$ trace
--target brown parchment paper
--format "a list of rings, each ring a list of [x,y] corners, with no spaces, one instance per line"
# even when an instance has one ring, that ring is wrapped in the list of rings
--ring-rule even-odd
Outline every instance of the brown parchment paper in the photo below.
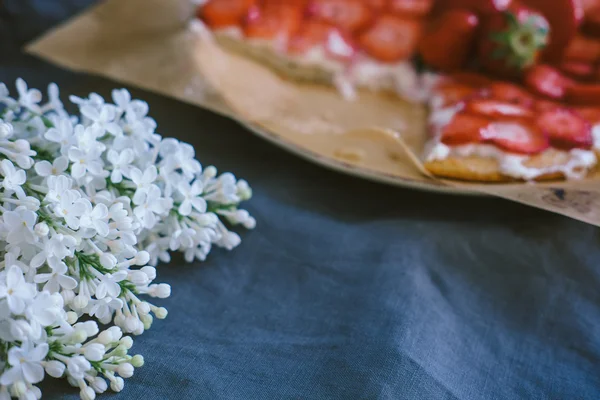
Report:
[[[279,138],[288,145],[296,146],[315,155],[341,161],[349,165],[433,187],[443,186],[489,194],[541,208],[595,225],[600,227],[600,173],[583,181],[536,184],[473,184],[438,180],[425,173],[418,159],[426,139],[424,109],[391,96],[363,92],[355,102],[344,101],[334,89],[314,85],[300,84],[282,79],[266,67],[220,48],[193,19],[195,6],[188,0],[107,0],[47,34],[27,47],[29,52],[71,69],[98,74],[119,81],[180,99],[237,119]]]

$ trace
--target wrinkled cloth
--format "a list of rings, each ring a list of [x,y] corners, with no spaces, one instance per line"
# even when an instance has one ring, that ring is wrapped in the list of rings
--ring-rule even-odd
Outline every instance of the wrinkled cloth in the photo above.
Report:
[[[389,187],[338,174],[303,161],[251,134],[237,123],[181,102],[133,89],[133,96],[147,100],[161,134],[192,143],[203,165],[211,164],[249,180],[256,196],[246,206],[259,222],[255,231],[241,233],[243,244],[233,252],[214,251],[204,263],[187,264],[179,257],[158,269],[158,280],[173,285],[172,297],[156,303],[169,309],[168,320],[154,322],[151,330],[136,338],[133,353],[143,353],[146,362],[113,399],[455,399],[600,399],[600,241],[597,229],[566,218],[497,199],[447,196]],[[92,3],[88,0],[3,0],[0,10],[0,80],[11,85],[20,75],[33,87],[43,87],[55,80],[64,94],[85,95],[93,90],[108,98],[111,88],[123,86],[101,78],[69,72],[18,52],[21,45]],[[77,399],[79,392],[64,381],[48,378],[42,386],[45,399]]]

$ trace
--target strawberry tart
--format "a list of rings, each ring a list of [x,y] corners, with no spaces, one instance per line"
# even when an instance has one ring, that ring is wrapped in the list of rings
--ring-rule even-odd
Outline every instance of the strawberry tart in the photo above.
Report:
[[[428,125],[430,137],[423,155],[424,167],[434,175],[447,178],[488,182],[519,180],[576,179],[584,177],[597,166],[600,153],[600,0],[217,0],[207,0],[198,10],[198,17],[223,45],[261,61],[287,77],[308,82],[335,85],[346,97],[352,97],[355,87],[393,93],[408,99],[423,102],[429,107]]]
[[[286,77],[302,81],[336,86],[346,98],[353,98],[356,88],[396,93],[408,99],[423,101],[424,97],[420,79],[411,61],[418,45],[423,24],[433,5],[433,0],[225,0],[208,0],[198,8],[197,16],[213,33],[218,42],[225,47],[267,64]]]
[[[450,178],[490,182],[515,180],[576,179],[584,177],[597,166],[600,150],[600,1],[560,0],[449,0],[437,2],[419,46],[420,57],[427,66],[439,72],[441,76],[429,99],[430,112],[428,122],[431,137],[424,154],[425,168],[435,175]]]

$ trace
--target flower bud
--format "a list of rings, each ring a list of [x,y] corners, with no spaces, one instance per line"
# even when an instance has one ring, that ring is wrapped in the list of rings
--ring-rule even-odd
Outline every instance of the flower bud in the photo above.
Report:
[[[143,324],[144,329],[148,330],[151,326],[153,321],[153,317],[149,314],[145,314],[141,316],[140,317]]]
[[[149,313],[151,309],[150,310],[150,305],[146,302],[141,302],[137,304],[136,307],[138,314],[145,315]]]
[[[120,377],[115,377],[115,379],[111,381],[110,388],[115,392],[119,392],[123,389],[124,385],[124,380]]]
[[[81,400],[93,400],[96,398],[96,394],[92,388],[88,386],[85,386],[80,392],[80,394]]]
[[[131,270],[133,271],[129,271],[128,277],[131,282],[135,285],[138,286],[142,286],[148,284],[150,281],[145,273],[139,270]]]
[[[112,336],[112,341],[118,341],[122,336],[122,331],[120,327],[116,326],[113,326],[107,329],[107,330],[111,332]]]
[[[86,307],[89,301],[89,296],[86,296],[82,294],[78,294],[80,295],[75,296],[71,304],[74,309],[80,310]]]
[[[0,124],[0,138],[3,139],[9,138],[13,133],[13,128],[12,124],[4,122],[3,122],[1,123]]]
[[[145,329],[145,327],[144,323],[140,322],[134,331],[132,331],[133,334],[137,336],[143,334]]]
[[[131,364],[136,368],[142,367],[144,364],[144,359],[142,355],[138,354],[132,357]]]
[[[161,298],[165,298],[169,297],[171,293],[171,289],[170,285],[164,283],[156,285],[153,285],[153,290],[150,294],[156,297]]]
[[[85,330],[89,338],[90,337],[97,335],[99,331],[98,324],[94,321],[86,321],[77,325],[79,326]]]
[[[108,269],[112,269],[116,266],[117,262],[116,258],[113,254],[109,253],[102,253],[99,257],[100,262],[103,267]]]
[[[88,336],[84,329],[78,329],[72,334],[71,339],[74,343],[81,343],[87,340]]]
[[[56,378],[60,378],[63,374],[65,370],[65,366],[63,363],[56,360],[50,360],[45,363],[45,369],[46,373],[52,377]]]
[[[34,226],[34,232],[40,237],[46,237],[49,233],[49,229],[48,225],[44,222],[40,222]]]
[[[120,344],[112,351],[112,353],[113,355],[117,357],[124,357],[127,353],[127,349],[124,345]]]
[[[66,317],[67,322],[71,325],[75,324],[78,318],[77,314],[76,313],[72,311],[68,311],[67,314],[67,319]]]
[[[167,317],[168,313],[167,309],[163,307],[159,307],[155,309],[154,308],[154,313],[157,319],[164,319]]]
[[[214,178],[217,174],[217,169],[213,166],[207,166],[209,167],[205,168],[203,175],[207,178]]]
[[[111,333],[109,330],[105,330],[100,333],[97,338],[98,342],[99,342],[104,345],[106,345],[110,344],[113,340],[113,338]]]
[[[255,228],[256,226],[256,219],[250,216],[243,224],[243,225],[245,228],[250,230]]]
[[[131,315],[131,316],[125,318],[125,331],[128,332],[134,332],[140,323],[139,319]]]
[[[148,252],[146,251],[139,251],[135,257],[134,257],[136,265],[138,265],[142,266],[148,263],[150,259],[150,256]]]
[[[154,280],[156,277],[156,268],[151,266],[145,266],[140,269],[140,270],[146,274],[149,280]]]
[[[107,390],[108,386],[106,380],[100,377],[95,377],[93,381],[89,384],[93,389],[95,392],[100,394],[105,392]]]
[[[93,343],[86,345],[84,348],[84,357],[91,361],[100,361],[103,359],[105,352],[105,347],[103,344],[97,343]]]
[[[134,372],[134,368],[132,364],[128,363],[124,363],[118,366],[116,371],[121,377],[126,378],[133,376]]]
[[[126,348],[124,349],[130,349],[133,345],[133,340],[130,336],[126,336],[121,338],[120,343],[122,345]]]
[[[14,397],[19,397],[24,396],[24,395],[27,391],[27,387],[24,381],[21,380],[15,381],[12,386],[12,393]]]

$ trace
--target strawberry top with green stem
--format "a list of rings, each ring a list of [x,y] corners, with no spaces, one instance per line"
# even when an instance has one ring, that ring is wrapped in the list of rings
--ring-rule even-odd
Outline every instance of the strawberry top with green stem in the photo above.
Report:
[[[484,29],[484,37],[479,44],[479,60],[487,71],[503,76],[519,76],[522,71],[534,65],[549,42],[550,32],[550,27],[545,17],[533,10],[519,6],[510,8],[489,17]]]

